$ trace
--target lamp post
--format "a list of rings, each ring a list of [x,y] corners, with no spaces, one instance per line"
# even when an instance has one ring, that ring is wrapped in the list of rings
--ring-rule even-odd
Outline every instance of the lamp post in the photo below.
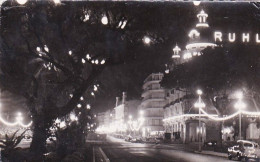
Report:
[[[239,100],[235,103],[234,107],[239,110],[239,137],[240,141],[242,139],[241,134],[241,127],[242,117],[241,110],[245,108],[246,106],[245,102],[244,104],[242,100],[243,96],[243,93],[241,92],[237,92],[236,94],[236,98]]]
[[[201,117],[200,119],[201,113],[201,109],[205,107],[205,103],[203,102],[201,98],[202,92],[200,89],[198,90],[197,91],[198,96],[199,94],[199,98],[198,101],[194,104],[194,108],[195,107],[199,109],[199,131],[198,135],[199,141],[198,139],[199,143],[199,152],[201,152],[201,129],[202,131],[201,126]]]

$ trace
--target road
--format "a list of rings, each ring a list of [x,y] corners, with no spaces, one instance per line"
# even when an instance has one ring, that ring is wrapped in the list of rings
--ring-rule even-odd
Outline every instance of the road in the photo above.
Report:
[[[183,147],[183,145],[170,146],[157,144],[145,144],[125,142],[123,140],[114,138],[112,137],[108,137],[108,142],[109,143],[100,145],[100,146],[107,157],[110,161],[111,162],[170,162],[168,161],[177,162],[228,162],[227,158],[218,156],[198,154]],[[104,159],[100,160],[96,158],[96,162],[99,161],[105,161]]]

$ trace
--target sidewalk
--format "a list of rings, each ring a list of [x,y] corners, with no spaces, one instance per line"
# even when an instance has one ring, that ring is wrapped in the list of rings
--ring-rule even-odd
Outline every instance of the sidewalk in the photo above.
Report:
[[[178,145],[182,145],[183,146],[185,150],[191,151],[195,153],[207,155],[211,155],[215,156],[226,157],[227,159],[227,153],[220,152],[216,152],[212,150],[203,150],[203,147],[201,152],[197,151],[198,149],[198,143],[192,143],[190,144],[169,144],[173,146],[176,145],[174,146]],[[206,149],[205,147],[204,149]]]
[[[203,152],[195,151],[194,152],[199,154],[210,155],[223,157],[227,158],[227,156],[228,158],[227,153],[223,153],[211,151],[205,151],[207,150],[203,151],[205,150],[201,151]]]

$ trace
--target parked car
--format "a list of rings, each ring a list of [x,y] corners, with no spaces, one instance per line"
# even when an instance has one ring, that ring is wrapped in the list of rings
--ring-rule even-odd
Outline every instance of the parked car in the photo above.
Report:
[[[130,142],[132,138],[133,137],[129,135],[125,137],[125,141]]]
[[[245,140],[238,140],[236,145],[233,146],[228,148],[228,159],[230,160],[234,158],[238,159],[239,161],[243,159],[245,159],[247,162],[250,159],[254,159],[258,161],[259,161],[260,157],[260,149],[258,144],[254,142]]]
[[[217,145],[217,141],[212,140],[210,141],[204,142],[204,146],[206,146],[213,147]]]
[[[157,138],[153,137],[155,138],[149,138],[148,137],[147,142],[156,143],[157,144],[163,141],[163,138]]]

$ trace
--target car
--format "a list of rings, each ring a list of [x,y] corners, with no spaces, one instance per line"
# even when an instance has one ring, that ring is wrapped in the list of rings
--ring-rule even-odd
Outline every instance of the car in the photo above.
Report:
[[[235,158],[240,161],[240,160],[245,159],[247,162],[249,159],[253,159],[259,161],[260,157],[260,150],[259,146],[256,142],[244,140],[238,140],[236,145],[233,146],[228,148],[228,159],[231,160],[234,158]]]
[[[158,144],[162,142],[163,140],[163,138],[159,138],[153,137],[154,138],[149,138],[148,137],[147,142],[152,143]]]
[[[204,146],[206,146],[213,147],[217,145],[217,141],[211,140],[212,141],[204,142]]]
[[[130,142],[132,138],[133,137],[129,135],[125,137],[125,141]]]

